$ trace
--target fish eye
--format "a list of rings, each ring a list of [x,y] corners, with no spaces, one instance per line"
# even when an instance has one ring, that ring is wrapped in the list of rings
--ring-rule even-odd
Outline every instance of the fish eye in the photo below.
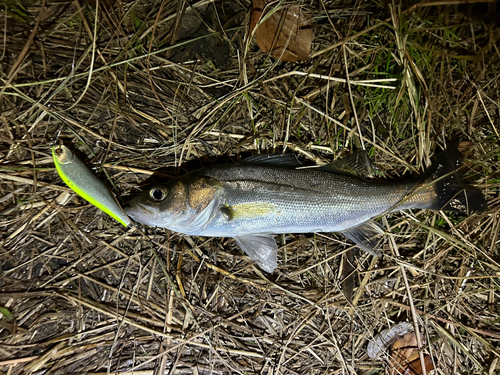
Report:
[[[165,190],[160,188],[154,188],[150,190],[150,194],[149,192],[151,198],[156,201],[160,201],[164,199],[166,196],[167,195]]]

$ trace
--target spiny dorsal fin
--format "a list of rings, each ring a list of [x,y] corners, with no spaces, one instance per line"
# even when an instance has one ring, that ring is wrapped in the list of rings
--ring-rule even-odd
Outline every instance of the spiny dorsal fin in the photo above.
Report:
[[[297,159],[296,155],[292,154],[258,154],[246,158],[241,161],[242,163],[251,164],[260,164],[264,165],[281,167],[290,168],[296,168],[302,166],[302,163]]]
[[[341,159],[338,159],[330,163],[323,165],[319,169],[343,174],[352,175],[363,178],[371,178],[375,176],[383,177],[383,173],[376,168],[371,162],[366,151],[359,151],[352,154]]]

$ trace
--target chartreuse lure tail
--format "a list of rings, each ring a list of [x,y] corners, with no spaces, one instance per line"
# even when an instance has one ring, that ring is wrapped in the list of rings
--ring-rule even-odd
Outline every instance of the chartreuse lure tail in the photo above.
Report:
[[[116,201],[113,195],[110,191],[85,164],[82,163],[71,150],[63,145],[56,145],[51,148],[54,161],[57,170],[61,178],[74,192],[118,221],[125,226],[129,226],[131,221]]]

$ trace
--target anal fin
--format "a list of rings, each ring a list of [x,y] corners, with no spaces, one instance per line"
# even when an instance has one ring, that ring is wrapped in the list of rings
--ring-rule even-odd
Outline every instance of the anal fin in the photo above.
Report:
[[[376,223],[372,221],[368,221],[362,225],[343,232],[342,231],[343,235],[352,241],[359,247],[370,254],[376,256],[380,256],[379,245],[383,242],[384,238],[384,232],[382,228]]]
[[[246,254],[258,264],[261,269],[269,273],[273,272],[277,265],[277,253],[278,249],[277,244],[274,238],[271,234],[251,234],[247,235],[237,236],[234,239]]]

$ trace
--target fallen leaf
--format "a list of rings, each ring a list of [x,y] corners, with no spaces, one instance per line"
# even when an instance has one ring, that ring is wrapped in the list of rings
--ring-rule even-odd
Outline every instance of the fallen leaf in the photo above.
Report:
[[[390,373],[393,375],[401,374],[405,371],[408,366],[408,364],[414,360],[419,358],[417,339],[414,331],[406,334],[402,337],[395,341],[391,346],[391,364],[392,364]]]
[[[411,332],[396,340],[391,346],[391,365],[390,375],[397,375],[401,374],[405,375],[421,375],[423,374],[419,356],[419,351],[417,337],[415,332]],[[424,359],[425,365],[427,372],[432,370],[434,368],[431,357],[425,354]],[[422,335],[420,340],[424,342]]]
[[[423,374],[421,365],[420,358],[417,358],[409,364],[407,369],[406,370],[405,374],[412,375],[421,375]],[[434,369],[434,365],[430,356],[428,355],[424,355],[424,362],[427,374],[432,370]]]
[[[273,57],[288,62],[293,62],[305,60],[309,60],[309,56],[312,43],[312,19],[300,6],[294,5],[284,7],[275,11],[266,18],[268,12],[274,9],[272,5],[265,7],[271,2],[268,0],[253,0],[252,5],[250,28],[251,34],[256,26],[255,35],[257,44],[263,52],[270,52]]]

